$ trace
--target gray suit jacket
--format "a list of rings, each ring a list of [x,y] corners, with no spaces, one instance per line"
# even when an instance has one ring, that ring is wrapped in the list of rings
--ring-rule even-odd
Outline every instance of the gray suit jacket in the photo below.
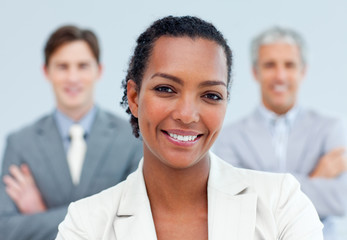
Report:
[[[130,124],[113,115],[99,109],[87,140],[87,149],[79,186],[73,185],[62,141],[52,114],[42,118],[35,123],[9,136],[3,160],[2,175],[8,174],[8,169],[11,164],[19,165],[23,163],[28,164],[33,174],[38,187],[48,208],[47,212],[31,215],[24,215],[20,214],[14,203],[5,192],[3,183],[0,184],[0,239],[16,240],[27,239],[55,239],[58,224],[64,219],[69,203],[93,194],[110,187],[125,179],[129,173],[135,170],[142,155],[142,143],[131,134]]]
[[[343,174],[337,178],[333,179],[317,178],[312,179],[308,176],[318,163],[320,157],[334,148],[345,146],[345,140],[343,128],[341,123],[335,119],[326,117],[312,111],[301,109],[298,114],[291,130],[288,141],[286,171],[296,176],[300,183],[303,191],[312,201],[322,219],[335,215],[341,215],[345,214],[345,210],[347,195],[347,174]],[[240,121],[225,127],[221,132],[214,146],[215,153],[223,159],[227,159],[234,166],[252,169],[274,172],[278,172],[278,164],[272,144],[272,137],[261,114],[257,110],[249,116]]]

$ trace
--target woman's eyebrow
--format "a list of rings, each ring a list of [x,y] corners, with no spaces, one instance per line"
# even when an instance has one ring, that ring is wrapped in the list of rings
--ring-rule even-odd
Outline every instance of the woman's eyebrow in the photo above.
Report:
[[[165,78],[166,79],[171,80],[181,85],[184,85],[184,81],[179,78],[175,76],[169,74],[163,73],[155,73],[151,78],[151,79],[157,77]],[[216,80],[207,80],[199,84],[199,87],[213,86],[218,85],[222,85],[226,87],[227,87],[226,83],[224,81]]]
[[[227,87],[226,83],[224,81],[216,80],[209,80],[205,81],[199,84],[199,87],[213,86],[218,85],[222,85],[226,87]]]
[[[183,81],[179,78],[169,74],[163,73],[155,73],[151,78],[151,79],[157,77],[165,78],[166,79],[171,80],[181,85],[183,85]]]

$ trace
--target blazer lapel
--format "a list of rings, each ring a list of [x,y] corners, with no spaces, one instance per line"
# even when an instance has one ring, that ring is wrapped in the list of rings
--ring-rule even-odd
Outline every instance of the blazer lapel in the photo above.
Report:
[[[93,179],[95,171],[97,171],[99,163],[100,165],[104,159],[103,155],[109,147],[108,145],[110,144],[114,136],[116,126],[109,121],[108,120],[102,111],[99,108],[87,141],[87,150],[82,170],[80,184],[76,188],[75,198],[77,199],[85,196],[85,192],[87,192],[91,182]]]
[[[42,152],[42,156],[45,158],[45,162],[49,165],[47,169],[47,175],[54,177],[57,183],[57,187],[61,190],[58,192],[65,196],[69,196],[73,187],[69,169],[66,158],[64,149],[61,138],[52,114],[46,119],[40,125],[37,130],[38,136],[38,144],[39,148]]]
[[[236,239],[249,240],[254,239],[256,218],[257,196],[255,193],[248,191],[247,185],[239,174],[235,171],[230,173],[231,167],[215,156],[211,153],[212,158],[211,163],[211,167],[208,186],[208,217],[209,239],[213,240],[224,239]]]
[[[303,109],[297,114],[300,114],[296,119],[290,133],[288,141],[287,158],[287,168],[288,172],[296,172],[300,169],[305,171],[307,169],[311,169],[312,161],[301,161],[306,159],[309,154],[307,154],[313,150],[307,146],[311,146],[310,141],[314,140],[316,139],[312,139],[312,134],[303,134],[303,132],[309,132],[311,127],[310,125],[310,121],[307,121],[307,113],[306,115]]]
[[[246,183],[237,171],[233,171],[232,167],[211,153],[211,167],[208,185],[208,223],[209,239],[213,240],[226,239],[235,239],[250,240],[254,238],[255,230],[257,199],[257,195],[249,191]],[[142,172],[142,160],[137,171],[133,174],[129,176],[125,184],[117,212],[117,215],[113,224],[114,235],[111,231],[107,236],[114,236],[118,240],[157,239],[149,200],[147,194]]]
[[[252,169],[260,169],[266,171],[274,171],[278,168],[277,163],[275,156],[275,152],[272,145],[272,139],[271,135],[258,111],[256,110],[247,121],[248,126],[245,134],[248,141],[250,145],[249,149],[255,151],[253,152],[255,159],[252,163]]]
[[[119,206],[116,219],[114,222],[113,226],[117,240],[126,240],[149,239],[153,240],[157,239],[149,200],[147,194],[142,172],[142,160],[137,171],[127,179],[126,184]]]

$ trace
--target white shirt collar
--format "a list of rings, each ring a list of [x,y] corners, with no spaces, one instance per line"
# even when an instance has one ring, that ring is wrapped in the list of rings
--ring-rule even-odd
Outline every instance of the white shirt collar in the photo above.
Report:
[[[260,104],[258,108],[258,111],[260,114],[264,119],[267,125],[271,127],[274,121],[278,120],[276,119],[284,118],[286,123],[289,126],[287,127],[292,127],[298,114],[300,110],[300,108],[298,105],[294,105],[287,113],[280,115],[277,114],[273,112],[268,109],[262,104]]]
[[[71,126],[72,125],[76,123],[82,126],[83,129],[86,136],[90,133],[91,127],[94,121],[96,114],[97,110],[97,106],[92,106],[94,107],[90,110],[83,117],[80,121],[76,122],[67,116],[58,109],[57,108],[54,112],[54,117],[58,126],[59,131],[63,139],[68,139],[69,137],[69,130]]]

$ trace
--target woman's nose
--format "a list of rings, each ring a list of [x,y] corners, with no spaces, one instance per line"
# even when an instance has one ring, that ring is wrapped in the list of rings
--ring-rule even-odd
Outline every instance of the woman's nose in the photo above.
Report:
[[[197,102],[193,98],[189,97],[185,97],[178,100],[175,110],[173,113],[173,118],[180,121],[185,124],[189,124],[191,123],[198,122],[199,120],[199,107]]]

